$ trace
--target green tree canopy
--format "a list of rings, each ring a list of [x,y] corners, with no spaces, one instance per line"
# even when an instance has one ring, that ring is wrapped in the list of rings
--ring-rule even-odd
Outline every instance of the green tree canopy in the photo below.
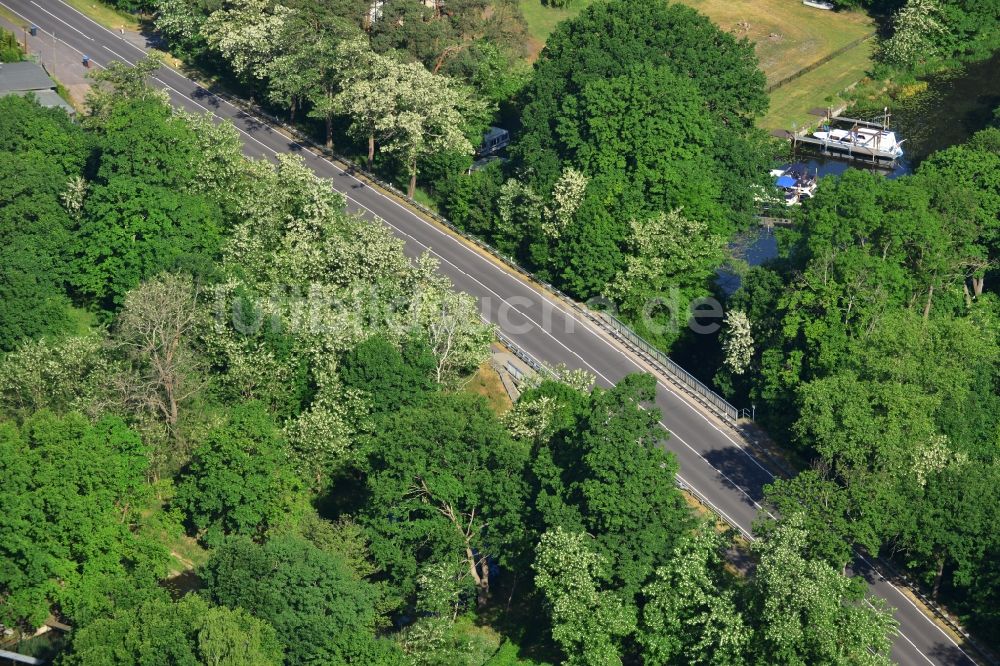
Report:
[[[60,656],[59,663],[68,666],[129,666],[137,664],[184,666],[278,666],[283,663],[281,644],[274,629],[269,623],[254,617],[241,608],[233,610],[223,606],[213,606],[196,594],[190,594],[175,602],[162,598],[151,600],[134,609],[120,613],[111,618],[97,620],[73,631],[69,648]]]
[[[744,663],[751,638],[751,633],[739,611],[734,591],[726,588],[721,557],[724,543],[709,524],[681,540],[668,564],[657,569],[652,580],[643,590],[645,599],[638,634],[645,663],[670,664],[711,664],[721,666],[739,666]]]
[[[544,593],[551,617],[553,638],[567,656],[564,663],[573,665],[596,664],[611,666],[621,663],[622,648],[621,642],[635,627],[636,618],[629,604],[614,592],[601,588],[609,575],[608,561],[589,546],[587,534],[566,531],[560,526],[542,534],[534,564],[537,587]]]
[[[590,82],[613,79],[639,64],[665,68],[681,78],[691,81],[699,91],[705,111],[727,124],[746,127],[767,107],[763,73],[758,68],[752,45],[719,29],[704,16],[686,6],[645,0],[618,0],[588,6],[577,18],[561,23],[549,38],[536,66],[535,75],[526,90],[526,103],[522,116],[525,129],[518,143],[517,152],[525,162],[538,171],[543,182],[554,182],[562,157],[559,121]]]
[[[480,603],[484,603],[489,593],[491,559],[504,564],[516,556],[523,539],[522,514],[526,490],[522,478],[527,452],[512,440],[482,399],[462,395],[441,394],[429,396],[421,406],[404,408],[384,421],[373,441],[368,484],[370,494],[365,519],[374,532],[372,552],[406,594],[421,563],[461,560],[478,589]]]
[[[274,626],[284,647],[285,663],[289,665],[315,665],[335,663],[391,664],[392,645],[375,638],[377,619],[374,607],[376,594],[372,585],[357,578],[341,557],[321,550],[303,539],[281,535],[261,545],[240,537],[231,539],[215,550],[209,562],[201,573],[207,595],[215,602],[233,608],[240,608]]]
[[[338,375],[347,386],[364,391],[370,398],[371,409],[375,412],[391,412],[420,401],[422,395],[433,387],[432,375],[436,365],[435,358],[423,338],[414,336],[404,340],[402,349],[398,349],[382,336],[374,336],[361,343],[345,355],[338,369]]]
[[[593,534],[593,548],[609,562],[612,581],[634,598],[656,567],[665,563],[677,538],[691,526],[690,515],[674,481],[678,463],[662,447],[666,433],[660,425],[658,410],[641,408],[655,396],[655,380],[649,375],[630,375],[609,390],[595,390],[563,427],[555,431],[547,443],[538,446],[533,464],[537,497],[534,503],[545,529],[557,526]]]
[[[233,408],[227,423],[211,431],[194,452],[192,460],[180,477],[173,504],[183,511],[194,528],[206,543],[217,544],[225,533],[259,537],[284,517],[296,491],[296,480],[286,469],[287,453],[285,443],[271,417],[260,403],[249,403]]]
[[[71,272],[69,268],[75,208],[66,205],[66,193],[79,179],[94,142],[59,109],[45,109],[27,99],[11,95],[0,99],[0,180],[4,185],[0,194],[0,351],[8,351],[24,340],[36,338],[44,334],[65,332],[72,327],[67,313],[69,304],[65,291]]]
[[[755,629],[751,650],[757,663],[798,665],[836,663],[847,663],[888,666],[890,649],[897,624],[882,600],[867,596],[864,581],[845,577],[827,563],[805,555],[807,535],[798,516],[794,514],[766,538],[756,541],[754,548],[761,559],[751,584],[752,602],[747,614]]]
[[[159,272],[175,268],[198,269],[211,264],[219,254],[222,236],[218,206],[201,196],[183,193],[158,185],[151,185],[135,178],[114,178],[108,185],[95,187],[86,202],[77,234],[74,285],[105,309],[117,309],[123,302],[125,293]]]
[[[28,419],[19,430],[8,423],[0,426],[0,474],[5,479],[0,494],[4,520],[0,522],[0,594],[6,602],[0,607],[0,621],[8,625],[39,626],[54,608],[75,622],[82,622],[134,604],[153,593],[157,580],[164,574],[167,555],[163,547],[133,532],[149,491],[145,477],[148,462],[142,441],[119,418],[105,417],[93,425],[77,413],[59,417],[43,411]]]

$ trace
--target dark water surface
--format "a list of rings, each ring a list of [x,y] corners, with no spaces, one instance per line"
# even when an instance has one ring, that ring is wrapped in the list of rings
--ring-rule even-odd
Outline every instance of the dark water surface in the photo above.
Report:
[[[894,178],[910,173],[931,153],[966,141],[971,135],[987,126],[993,118],[994,110],[1000,107],[1000,50],[987,60],[970,64],[958,69],[925,77],[926,88],[904,99],[898,100],[891,107],[890,127],[905,141],[903,158],[892,168],[875,169],[879,173]],[[735,240],[733,246],[739,258],[752,265],[759,265],[777,256],[777,245],[772,231],[752,231]],[[827,157],[808,150],[800,150],[793,157],[794,162],[806,164],[810,172],[816,171],[820,177],[841,174],[849,168],[872,168],[862,163]],[[717,282],[729,294],[739,286],[739,277],[721,270]],[[874,118],[882,115],[882,108],[854,107],[845,114],[859,118]]]

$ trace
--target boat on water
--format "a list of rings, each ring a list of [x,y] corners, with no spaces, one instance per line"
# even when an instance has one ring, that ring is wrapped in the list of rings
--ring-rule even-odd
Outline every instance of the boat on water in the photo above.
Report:
[[[820,140],[825,148],[844,151],[852,155],[861,155],[879,158],[896,160],[903,156],[903,150],[901,146],[904,140],[898,140],[895,133],[884,128],[855,126],[849,129],[834,129],[827,126],[821,130],[813,132],[812,136],[816,139]]]
[[[781,192],[785,204],[789,206],[800,204],[804,198],[811,198],[816,192],[818,181],[818,171],[810,176],[806,165],[798,163],[771,170],[770,174],[774,180],[775,187]]]

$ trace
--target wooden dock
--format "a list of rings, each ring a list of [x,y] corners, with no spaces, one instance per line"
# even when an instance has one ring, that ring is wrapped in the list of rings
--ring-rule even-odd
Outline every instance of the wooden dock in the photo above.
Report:
[[[791,136],[793,151],[801,144],[819,147],[824,154],[830,154],[854,161],[861,161],[876,165],[887,163],[891,166],[895,164],[897,157],[886,152],[869,148],[854,148],[850,146],[845,146],[804,134],[795,134]]]
[[[872,154],[870,149],[857,150],[844,146],[832,145],[828,142],[810,135],[815,128],[837,122],[846,123],[860,127],[870,127],[881,130],[890,129],[885,123],[842,116],[847,107],[843,106],[838,109],[826,108],[814,108],[809,112],[818,118],[815,125],[792,132],[785,130],[775,130],[771,132],[771,136],[781,139],[788,139],[792,144],[792,151],[800,144],[819,147],[824,155],[860,162],[865,162],[874,166],[891,168],[895,167],[897,158],[890,155],[882,155]]]

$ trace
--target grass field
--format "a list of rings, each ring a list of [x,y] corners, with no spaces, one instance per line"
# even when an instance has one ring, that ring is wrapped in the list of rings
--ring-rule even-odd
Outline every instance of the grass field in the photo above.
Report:
[[[477,371],[464,386],[464,391],[476,395],[484,396],[489,406],[495,413],[502,414],[508,411],[513,407],[499,375],[489,362],[481,364]]]
[[[784,78],[871,32],[875,28],[872,19],[861,12],[829,12],[804,6],[797,0],[683,0],[688,4],[706,15],[723,29],[753,41],[769,85]],[[806,120],[809,109],[828,105],[826,99],[863,77],[870,64],[871,44],[866,43],[841,55],[814,71],[775,90],[772,94],[772,110],[760,123],[761,127],[787,129],[788,123]],[[529,55],[534,58],[558,22],[578,14],[591,0],[577,0],[577,4],[565,9],[545,7],[540,0],[519,0],[530,33]]]
[[[797,0],[760,0],[728,2],[724,0],[684,0],[687,4],[705,14],[723,29],[732,32],[739,37],[746,37],[755,43],[758,58],[770,84],[781,79],[818,60],[870,32],[874,27],[871,18],[860,12],[829,12],[804,6]]]
[[[836,95],[863,77],[870,65],[875,41],[869,40],[771,93],[770,107],[766,115],[758,121],[758,126],[770,129],[797,129],[816,121],[816,117],[809,114],[809,110],[818,107],[838,106],[842,102]]]

